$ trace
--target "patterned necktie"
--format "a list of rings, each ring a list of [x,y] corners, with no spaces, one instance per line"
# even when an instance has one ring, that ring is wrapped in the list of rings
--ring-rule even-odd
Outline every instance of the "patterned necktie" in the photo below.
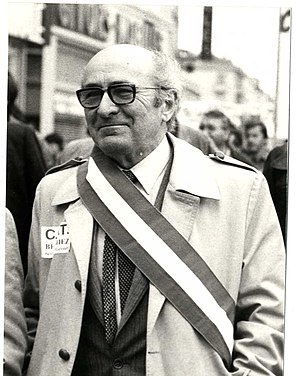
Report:
[[[131,285],[135,269],[134,265],[127,257],[117,246],[109,236],[105,234],[103,257],[103,306],[104,312],[105,334],[107,342],[111,344],[115,337],[117,330],[116,304],[115,283],[116,256],[118,253],[118,263],[119,285],[120,293],[121,313],[122,315],[125,305]],[[133,173],[130,171],[123,171],[131,181],[136,182],[137,180]]]
[[[116,249],[117,247],[110,237],[106,233],[105,235],[103,257],[103,307],[104,315],[105,331],[105,335],[107,342],[111,344],[115,337],[117,330],[116,306],[115,291],[115,277],[116,255]]]

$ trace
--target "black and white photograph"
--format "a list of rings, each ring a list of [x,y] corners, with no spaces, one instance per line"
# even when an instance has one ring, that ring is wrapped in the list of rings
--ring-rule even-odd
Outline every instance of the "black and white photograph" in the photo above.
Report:
[[[294,172],[297,167],[297,135],[294,131],[296,104],[294,98],[294,72],[299,69],[293,58],[297,27],[296,8],[293,4],[264,2],[255,4],[150,2],[21,2],[7,1],[2,43],[4,63],[1,67],[3,103],[7,96],[6,127],[2,127],[1,176],[2,283],[3,335],[3,376],[295,376],[298,368],[295,344],[299,311],[298,295],[297,240],[297,189]]]

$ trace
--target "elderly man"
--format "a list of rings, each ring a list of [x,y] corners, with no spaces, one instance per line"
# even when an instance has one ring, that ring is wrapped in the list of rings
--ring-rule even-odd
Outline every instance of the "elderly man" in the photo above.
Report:
[[[28,274],[25,291],[26,310],[32,353],[27,375],[90,375],[178,375],[281,375],[282,369],[284,278],[284,247],[279,225],[265,179],[261,173],[219,153],[209,157],[187,143],[170,135],[168,129],[175,117],[180,91],[178,66],[165,55],[130,45],[114,45],[102,50],[92,58],[83,72],[82,88],[76,92],[85,113],[89,132],[95,143],[90,159],[61,166],[46,176],[38,187],[33,213]]]

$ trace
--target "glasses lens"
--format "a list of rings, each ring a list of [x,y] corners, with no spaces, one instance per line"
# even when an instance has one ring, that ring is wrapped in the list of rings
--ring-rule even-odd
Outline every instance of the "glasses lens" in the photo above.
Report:
[[[108,91],[114,102],[114,103],[119,104],[128,104],[132,102],[133,102],[134,98],[135,91],[133,86],[127,85],[119,85],[115,86],[109,86]]]
[[[79,92],[78,94],[79,100],[83,107],[88,108],[93,108],[98,107],[100,103],[103,96],[103,91],[100,89],[94,88],[96,89],[85,89]]]

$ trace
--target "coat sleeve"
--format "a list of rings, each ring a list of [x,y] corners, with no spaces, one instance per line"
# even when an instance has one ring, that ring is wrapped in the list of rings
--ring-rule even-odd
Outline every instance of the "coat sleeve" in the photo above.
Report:
[[[37,188],[36,195],[33,206],[32,222],[29,240],[28,257],[28,272],[25,280],[24,299],[24,303],[28,337],[28,348],[25,361],[25,369],[28,365],[36,334],[39,317],[39,305],[40,294],[39,281],[40,259],[40,212],[41,214],[40,205],[40,184]]]
[[[280,376],[283,372],[283,336],[284,314],[284,288],[285,266],[285,252],[279,224],[266,181],[261,173],[257,173],[249,198],[247,224],[243,264],[240,288],[237,304],[235,335],[235,344],[233,354],[233,364],[235,368],[245,368],[251,370],[251,376],[273,375]]]
[[[21,375],[27,343],[26,326],[24,309],[23,304],[23,294],[24,278],[15,224],[11,213],[6,208],[5,242],[5,297],[4,320],[4,365],[3,372],[4,376],[16,376]]]

